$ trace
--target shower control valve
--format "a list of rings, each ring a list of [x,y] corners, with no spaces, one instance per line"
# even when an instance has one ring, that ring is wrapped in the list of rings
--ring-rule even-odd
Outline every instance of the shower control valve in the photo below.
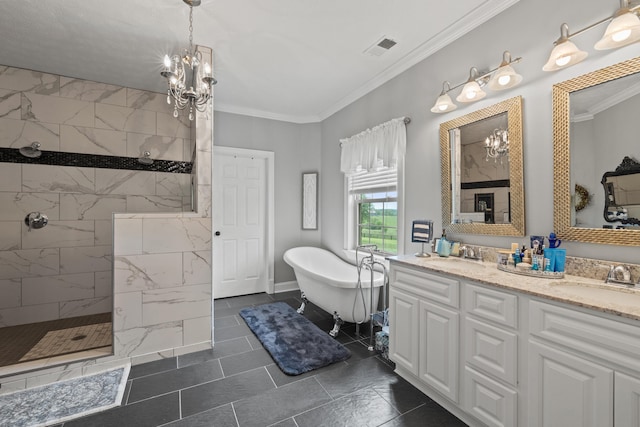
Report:
[[[38,229],[42,228],[47,225],[48,221],[48,217],[46,215],[39,212],[30,212],[25,218],[24,222],[28,227],[28,231],[31,231],[33,229]]]

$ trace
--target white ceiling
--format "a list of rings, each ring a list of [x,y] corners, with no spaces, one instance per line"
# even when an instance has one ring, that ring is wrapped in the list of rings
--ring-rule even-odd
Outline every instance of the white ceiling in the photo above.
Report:
[[[194,8],[194,43],[213,48],[215,75],[219,82],[215,87],[215,110],[224,111],[301,123],[320,121],[377,87],[517,2],[518,0],[312,0],[202,0],[201,6]],[[181,0],[2,0],[0,4],[0,64],[158,92],[166,91],[166,84],[160,73],[164,53],[178,53],[179,49],[188,45],[188,6]],[[398,44],[379,58],[362,53],[383,36],[394,39]]]

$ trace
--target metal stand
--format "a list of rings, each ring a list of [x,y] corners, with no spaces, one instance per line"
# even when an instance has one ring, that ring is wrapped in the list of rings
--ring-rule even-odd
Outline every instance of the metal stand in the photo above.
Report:
[[[422,247],[421,251],[414,254],[417,257],[430,257],[430,254],[425,252],[424,243],[423,241],[422,243]]]

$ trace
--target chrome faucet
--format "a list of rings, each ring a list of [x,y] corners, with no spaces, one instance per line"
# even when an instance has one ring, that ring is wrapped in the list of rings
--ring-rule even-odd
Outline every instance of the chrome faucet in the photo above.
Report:
[[[631,275],[629,267],[625,265],[621,265],[615,266],[611,265],[609,272],[605,280],[605,283],[609,283],[628,286],[632,287],[636,286],[631,279]]]

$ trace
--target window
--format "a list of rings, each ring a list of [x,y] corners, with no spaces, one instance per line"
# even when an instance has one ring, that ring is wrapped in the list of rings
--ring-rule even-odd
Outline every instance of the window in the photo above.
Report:
[[[357,226],[358,232],[358,245],[364,245],[375,244],[381,252],[392,254],[397,254],[397,192],[393,192],[360,194],[355,196],[358,209],[358,222]]]
[[[398,174],[396,168],[386,168],[385,170],[374,172],[365,172],[353,175],[348,178],[348,196],[350,200],[349,204],[353,207],[352,224],[355,237],[353,246],[375,244],[380,252],[387,254],[398,254],[398,193],[397,188]]]
[[[403,254],[403,249],[404,161],[406,149],[406,124],[410,119],[400,117],[361,132],[351,137],[340,140],[341,148],[340,170],[345,174],[345,192],[346,198],[344,224],[344,246],[347,256],[359,245],[375,244],[379,252],[387,254]]]

